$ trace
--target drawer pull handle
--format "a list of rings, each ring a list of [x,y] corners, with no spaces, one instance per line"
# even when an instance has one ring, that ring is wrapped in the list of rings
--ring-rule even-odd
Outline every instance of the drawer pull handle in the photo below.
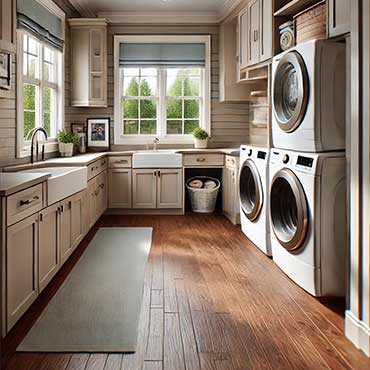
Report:
[[[31,199],[23,200],[20,201],[20,206],[28,205],[33,203],[39,200],[39,196],[35,196]]]
[[[197,162],[202,163],[206,161],[206,158],[197,158]]]
[[[120,160],[118,161],[113,162],[117,164],[124,163],[128,163],[128,160]]]
[[[98,186],[102,189],[104,189],[105,185],[104,183],[103,183]]]

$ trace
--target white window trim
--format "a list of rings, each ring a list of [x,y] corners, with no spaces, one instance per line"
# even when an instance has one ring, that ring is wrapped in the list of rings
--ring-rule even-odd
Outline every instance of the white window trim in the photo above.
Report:
[[[24,118],[22,113],[23,111],[23,84],[24,80],[23,71],[23,36],[26,32],[22,30],[17,30],[17,112],[17,158],[29,157],[31,153],[30,143],[24,141]],[[64,127],[65,93],[64,87],[65,73],[64,67],[65,63],[65,53],[63,49],[63,53],[59,53],[58,67],[56,73],[59,82],[56,105],[57,113],[57,123],[56,132]],[[36,0],[49,11],[61,19],[63,30],[63,35],[65,38],[65,13],[51,0]],[[45,144],[45,152],[49,153],[58,151],[58,145],[57,141],[54,137]],[[42,43],[39,39],[38,43]],[[44,86],[48,85],[44,82]]]
[[[122,96],[122,91],[119,61],[120,43],[147,43],[151,42],[156,43],[205,43],[206,60],[203,79],[203,103],[204,107],[201,110],[201,117],[202,127],[207,131],[210,136],[211,132],[211,37],[208,35],[165,35],[161,36],[153,35],[124,35],[116,35],[114,38],[114,126],[114,144],[119,145],[136,145],[134,144],[144,145],[153,141],[158,135],[123,135],[122,108],[121,102]],[[193,144],[193,135],[165,135],[160,137],[161,144]],[[164,107],[159,108],[164,110]]]

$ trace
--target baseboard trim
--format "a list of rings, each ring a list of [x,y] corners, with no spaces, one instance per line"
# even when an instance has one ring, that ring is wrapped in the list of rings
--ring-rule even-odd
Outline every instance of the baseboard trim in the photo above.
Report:
[[[370,356],[370,327],[363,322],[358,319],[349,309],[345,313],[345,334],[357,348],[361,349],[369,358]]]

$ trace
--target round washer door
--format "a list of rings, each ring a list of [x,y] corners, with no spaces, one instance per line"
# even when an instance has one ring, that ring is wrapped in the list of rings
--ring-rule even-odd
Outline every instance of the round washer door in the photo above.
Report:
[[[274,115],[281,129],[285,132],[292,132],[298,128],[302,121],[306,112],[309,91],[308,78],[306,68],[303,59],[299,53],[292,51],[284,55],[278,65],[274,77],[273,100],[272,98]]]
[[[308,208],[305,194],[301,184],[295,174],[290,169],[282,169],[273,178],[270,190],[270,215],[273,232],[280,243],[287,251],[295,251],[299,249],[305,240],[308,228]]]
[[[252,160],[249,159],[244,162],[240,172],[239,185],[239,191],[241,206],[243,212],[249,220],[253,221],[257,219],[260,213],[263,203],[263,197],[262,184],[258,170],[255,164]]]

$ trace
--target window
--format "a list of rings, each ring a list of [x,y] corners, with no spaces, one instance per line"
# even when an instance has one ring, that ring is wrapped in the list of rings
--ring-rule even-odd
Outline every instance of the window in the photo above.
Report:
[[[29,154],[31,130],[37,127],[43,127],[48,134],[48,143],[55,143],[58,130],[61,128],[62,118],[63,104],[61,63],[62,53],[53,48],[47,46],[40,42],[35,38],[23,31],[19,31],[18,46],[18,61],[19,65],[18,86],[18,105],[20,114],[18,116],[18,140],[20,149],[18,154],[21,156]],[[51,147],[46,151],[53,151]]]
[[[115,36],[115,75],[119,77],[115,79],[115,144],[133,143],[142,144],[150,143],[155,137],[159,137],[162,143],[192,143],[193,139],[191,134],[196,127],[202,127],[209,132],[210,116],[210,71],[209,62],[210,56],[206,52],[206,60],[204,65],[194,65],[190,62],[175,63],[158,63],[159,56],[154,47],[156,42],[162,42],[172,43],[174,39],[170,36],[152,36],[148,38],[144,36]],[[120,61],[121,56],[120,45],[124,42],[132,42],[139,46],[141,42],[148,44],[148,39],[150,39],[152,49],[149,56],[152,59],[154,54],[157,61],[153,62],[143,59],[149,57],[141,55],[142,61],[132,61],[123,66]],[[182,42],[202,42],[206,44],[206,49],[209,54],[209,37],[199,36],[175,36],[176,45]],[[132,54],[134,59],[141,52],[137,48]],[[168,49],[165,53],[162,49],[162,54],[169,54]],[[127,59],[130,53],[126,51]]]

